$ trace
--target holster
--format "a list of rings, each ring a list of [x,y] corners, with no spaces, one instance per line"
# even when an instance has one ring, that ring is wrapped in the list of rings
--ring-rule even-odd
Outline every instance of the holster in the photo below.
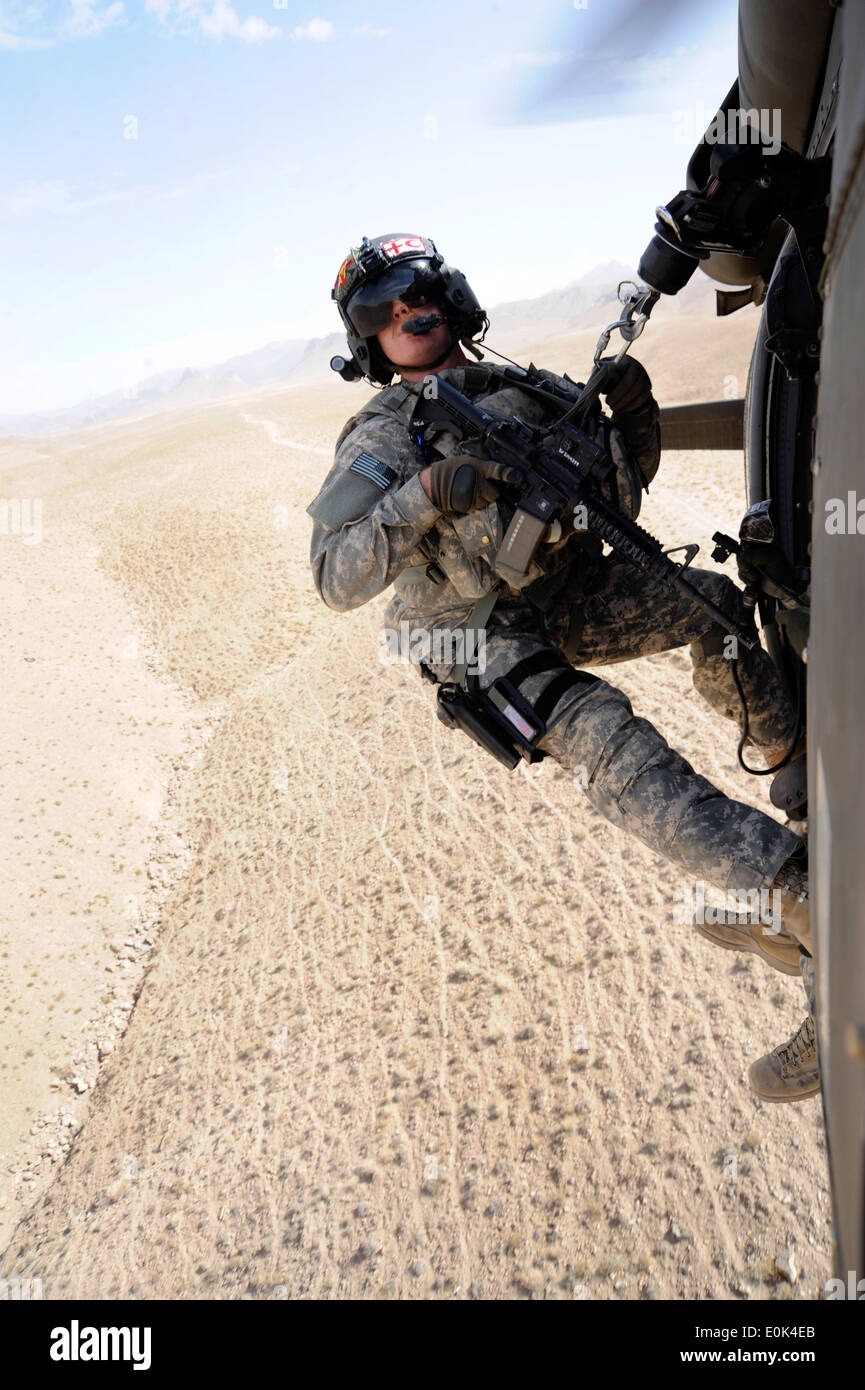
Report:
[[[437,692],[437,714],[440,720],[450,728],[458,728],[510,770],[514,770],[521,757],[530,764],[539,761],[547,755],[535,746],[547,731],[545,722],[538,717],[513,684],[506,677],[500,677],[486,690],[477,690],[472,694],[452,683],[439,685]]]

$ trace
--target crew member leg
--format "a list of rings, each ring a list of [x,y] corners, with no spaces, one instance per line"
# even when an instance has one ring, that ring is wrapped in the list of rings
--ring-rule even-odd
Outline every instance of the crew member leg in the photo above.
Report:
[[[585,672],[578,672],[579,681],[563,694],[547,718],[548,732],[538,745],[569,772],[578,772],[591,804],[611,821],[692,875],[723,888],[744,891],[770,887],[781,866],[803,844],[799,837],[759,810],[726,797],[676,753],[648,720],[635,716],[627,696],[613,686]],[[479,676],[482,689],[506,674],[522,659],[553,645],[532,626],[524,611],[496,610],[487,632],[485,671]],[[542,671],[520,682],[520,692],[532,704],[558,675]]]
[[[759,645],[748,651],[705,611],[677,589],[643,575],[627,562],[613,560],[605,567],[603,585],[580,603],[555,612],[548,621],[549,633],[576,666],[616,663],[690,644],[695,688],[720,715],[743,725],[742,703],[735,683],[731,658],[738,659],[738,672],[747,706],[750,741],[771,755],[788,745],[795,731],[796,710],[769,654]],[[712,571],[689,570],[690,582],[757,636],[752,611],[744,604],[741,590],[726,576]]]

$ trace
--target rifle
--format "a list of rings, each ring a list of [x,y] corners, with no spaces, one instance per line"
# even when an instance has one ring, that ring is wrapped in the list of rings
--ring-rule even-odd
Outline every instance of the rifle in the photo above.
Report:
[[[589,396],[595,397],[602,384],[592,380],[593,391],[571,396],[530,368],[500,369],[503,377],[554,402],[564,402],[570,406],[557,420],[535,427],[514,416],[507,421],[492,416],[441,377],[427,375],[410,427],[422,442],[426,428],[443,424],[462,441],[479,447],[487,458],[501,465],[498,476],[518,503],[493,563],[494,571],[515,589],[522,586],[536,550],[554,521],[577,530],[590,530],[640,570],[689,596],[749,650],[757,645],[757,638],[692,584],[685,575],[700,546],[693,543],[666,552],[656,538],[605,500],[599,489],[615,479],[615,465],[607,449],[574,424],[575,417],[581,419]],[[669,558],[679,550],[686,552],[681,565]]]

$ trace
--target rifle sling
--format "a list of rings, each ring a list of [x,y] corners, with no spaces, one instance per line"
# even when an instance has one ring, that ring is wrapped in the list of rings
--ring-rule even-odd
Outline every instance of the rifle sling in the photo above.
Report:
[[[484,630],[499,596],[499,589],[493,589],[478,600],[460,630],[467,634],[471,630],[475,630],[475,644],[474,651],[477,652],[477,643],[480,632]],[[452,680],[460,686],[464,685],[468,663],[467,643],[464,641],[463,647],[464,657],[453,669]]]

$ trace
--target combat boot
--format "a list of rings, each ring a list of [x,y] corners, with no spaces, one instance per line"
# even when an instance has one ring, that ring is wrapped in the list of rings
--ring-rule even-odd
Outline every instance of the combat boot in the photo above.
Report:
[[[791,859],[781,869],[772,884],[772,891],[781,894],[780,920],[782,928],[776,932],[767,932],[760,921],[755,922],[746,914],[738,914],[723,923],[694,922],[693,926],[701,934],[723,949],[748,951],[757,954],[768,964],[788,975],[795,975],[801,972],[802,950],[812,955],[809,902],[807,896],[808,874],[798,859]]]
[[[693,922],[694,929],[722,949],[752,952],[776,969],[788,975],[800,975],[801,952],[795,939],[785,932],[767,933],[762,923],[752,921],[745,915],[723,923]]]
[[[784,933],[789,933],[792,938],[802,946],[809,956],[813,954],[811,932],[809,898],[799,896],[794,892],[783,892],[781,907],[781,918]]]
[[[817,1095],[820,1089],[815,1030],[813,1016],[809,1013],[795,1035],[786,1043],[754,1062],[749,1069],[750,1088],[761,1100],[772,1103],[795,1102]]]

